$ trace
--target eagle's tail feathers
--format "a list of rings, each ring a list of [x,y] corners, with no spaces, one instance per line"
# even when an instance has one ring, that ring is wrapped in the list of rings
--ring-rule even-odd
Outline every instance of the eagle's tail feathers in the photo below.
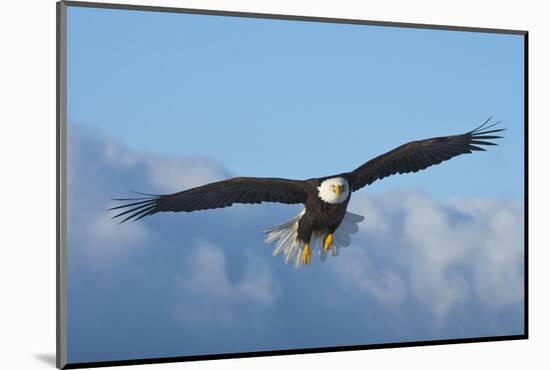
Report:
[[[287,265],[290,261],[297,268],[303,265],[304,258],[305,243],[298,239],[298,222],[305,212],[305,208],[296,216],[290,220],[280,225],[263,230],[266,235],[265,243],[270,244],[275,241],[277,241],[273,250],[273,255],[277,256],[284,253],[284,260]],[[333,244],[329,250],[325,251],[323,247],[323,241],[327,235],[327,231],[313,231],[309,245],[310,250],[318,250],[320,260],[324,262],[329,252],[332,256],[336,256],[340,253],[340,248],[349,246],[351,242],[350,235],[354,234],[359,230],[358,223],[364,220],[364,217],[347,211],[341,224],[336,230],[333,235]]]

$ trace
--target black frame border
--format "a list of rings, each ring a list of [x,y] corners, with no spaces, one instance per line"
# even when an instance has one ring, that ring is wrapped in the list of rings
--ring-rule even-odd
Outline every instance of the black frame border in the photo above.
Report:
[[[528,259],[529,210],[528,151],[528,113],[529,109],[528,90],[529,65],[528,50],[528,31],[524,30],[500,29],[394,22],[292,15],[259,13],[201,9],[74,1],[62,1],[56,2],[56,47],[57,51],[56,72],[56,172],[57,176],[56,187],[56,308],[56,367],[60,369],[70,369],[149,364],[273,356],[350,351],[391,348],[490,342],[529,339],[529,305],[528,282],[529,278]],[[157,12],[161,12],[233,17],[346,24],[467,32],[519,35],[524,37],[524,220],[525,224],[524,241],[524,334],[518,335],[450,339],[328,347],[277,350],[199,355],[74,363],[67,363],[66,280],[66,128],[67,121],[66,110],[67,106],[66,43],[67,34],[66,25],[66,10],[69,6],[78,7]]]

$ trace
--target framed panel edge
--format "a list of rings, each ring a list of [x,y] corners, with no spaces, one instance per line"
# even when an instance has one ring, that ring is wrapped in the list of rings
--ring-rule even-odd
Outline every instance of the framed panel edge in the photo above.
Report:
[[[240,11],[219,10],[213,9],[186,8],[146,5],[136,5],[120,3],[112,3],[90,2],[66,0],[61,2],[69,6],[121,10],[158,12],[177,13],[195,14],[215,16],[224,16],[263,19],[315,22],[366,25],[386,27],[395,27],[436,30],[489,33],[518,35],[524,35],[528,32],[525,30],[489,28],[469,26],[461,26],[403,22],[370,20],[347,18],[335,18],[319,16],[306,16],[286,14],[268,13],[260,13]]]
[[[67,229],[66,201],[67,197],[66,190],[66,141],[67,107],[67,55],[66,51],[67,29],[67,5],[62,2],[56,2],[56,9],[56,136],[56,368],[64,368],[67,363],[67,249],[66,241]]]

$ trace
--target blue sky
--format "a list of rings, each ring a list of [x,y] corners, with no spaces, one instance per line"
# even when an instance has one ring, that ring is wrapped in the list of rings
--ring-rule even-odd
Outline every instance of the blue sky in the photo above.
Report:
[[[520,36],[169,14],[68,7],[68,238],[69,276],[68,293],[69,361],[78,362],[232,352],[516,334],[523,332],[523,44]],[[298,270],[284,265],[264,244],[260,229],[278,224],[295,215],[301,207],[267,204],[187,214],[160,214],[138,223],[119,225],[105,212],[113,197],[127,195],[128,190],[167,193],[236,175],[307,178],[350,170],[369,159],[409,140],[468,131],[492,115],[503,121],[507,137],[486,153],[463,156],[416,174],[390,177],[354,195],[349,209],[366,217],[350,246],[336,258]]]
[[[523,38],[519,36],[272,20],[76,8],[69,8],[68,115],[71,122],[100,128],[130,148],[169,154],[204,155],[221,160],[232,173],[245,176],[269,176],[293,178],[319,177],[350,170],[371,158],[410,140],[469,131],[493,114],[508,130],[501,149],[475,158],[460,158],[424,173],[393,178],[373,186],[372,191],[428,186],[439,198],[458,194],[485,195],[521,199],[523,191],[523,127]],[[489,188],[484,184],[486,168],[492,168],[491,176],[500,181],[498,188]]]

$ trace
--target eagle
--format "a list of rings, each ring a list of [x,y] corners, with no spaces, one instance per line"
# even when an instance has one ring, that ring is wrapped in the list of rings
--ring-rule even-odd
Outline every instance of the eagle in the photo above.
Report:
[[[485,151],[483,146],[498,145],[490,140],[503,138],[497,134],[506,129],[494,127],[501,122],[490,123],[491,117],[478,127],[464,134],[437,137],[409,142],[372,159],[352,171],[329,176],[304,180],[296,180],[279,178],[236,177],[203,185],[171,194],[159,195],[138,193],[141,197],[112,199],[124,203],[108,209],[117,212],[112,218],[121,218],[120,224],[130,220],[135,221],[160,212],[189,212],[228,207],[236,203],[247,204],[256,204],[264,202],[274,202],[286,204],[304,204],[303,210],[292,219],[280,225],[263,230],[266,235],[265,243],[270,244],[277,241],[273,250],[275,256],[284,253],[285,263],[291,262],[296,267],[310,264],[313,252],[318,249],[321,262],[325,260],[328,254],[337,256],[341,247],[350,245],[350,236],[358,231],[358,225],[365,217],[347,211],[352,193],[376,181],[392,175],[416,172],[463,154],[467,154],[476,151]]]

